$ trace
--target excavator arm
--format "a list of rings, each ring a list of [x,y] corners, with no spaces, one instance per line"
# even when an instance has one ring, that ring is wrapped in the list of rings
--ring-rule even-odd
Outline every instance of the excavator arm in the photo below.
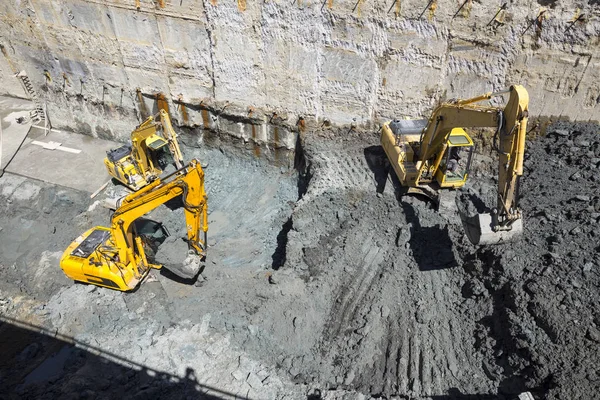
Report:
[[[113,215],[110,228],[98,226],[93,228],[76,238],[64,252],[59,264],[67,276],[72,279],[114,289],[125,291],[134,289],[152,268],[160,269],[162,265],[150,264],[146,256],[141,237],[137,234],[134,222],[140,217],[176,197],[181,197],[184,207],[189,250],[199,258],[205,257],[206,253],[208,223],[207,218],[207,198],[204,186],[204,173],[197,160],[192,160],[190,164],[168,176],[154,181],[137,192],[132,193],[118,201],[116,210]],[[186,267],[183,271],[173,270],[177,266],[169,266],[171,271],[187,279],[194,272],[192,267]],[[182,261],[185,256],[194,257],[182,253]]]
[[[523,167],[525,144],[527,129],[529,96],[525,88],[521,86],[512,86],[510,89],[511,97],[503,112],[503,120],[498,133],[497,150],[499,154],[498,179],[498,224],[503,225],[508,224],[521,217],[517,202],[519,177],[523,175]]]
[[[188,242],[198,255],[205,257],[207,229],[208,230],[206,199],[207,198],[204,187],[204,173],[197,160],[192,160],[189,165],[160,180],[154,182],[139,191],[124,197],[113,215],[111,226],[116,247],[119,251],[119,257],[124,260],[132,250],[135,237],[132,227],[135,220],[172,199],[181,196],[183,201],[185,213]],[[203,238],[200,237],[200,230],[203,230]]]
[[[162,108],[159,113],[160,115],[160,119],[163,129],[163,134],[165,138],[168,142],[169,147],[174,159],[177,169],[183,168],[183,156],[180,149],[177,139],[177,135],[172,126],[170,118],[168,113]]]

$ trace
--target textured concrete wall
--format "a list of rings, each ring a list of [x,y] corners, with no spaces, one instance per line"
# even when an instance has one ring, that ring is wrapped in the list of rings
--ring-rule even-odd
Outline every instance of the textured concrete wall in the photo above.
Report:
[[[512,1],[501,11],[503,1],[439,0],[414,0],[342,0],[296,1],[200,0],[141,0],[139,11],[134,0],[5,0],[0,3],[0,39],[6,59],[17,68],[26,70],[47,101],[54,125],[102,137],[125,139],[143,116],[157,110],[157,94],[163,93],[178,124],[196,128],[199,141],[207,130],[233,136],[266,149],[293,147],[295,126],[302,121],[308,128],[326,123],[373,128],[381,121],[398,115],[425,116],[440,99],[471,96],[520,82],[530,90],[532,116],[566,116],[579,120],[598,119],[600,108],[600,13],[597,1]],[[3,88],[10,75],[4,71],[0,76]]]

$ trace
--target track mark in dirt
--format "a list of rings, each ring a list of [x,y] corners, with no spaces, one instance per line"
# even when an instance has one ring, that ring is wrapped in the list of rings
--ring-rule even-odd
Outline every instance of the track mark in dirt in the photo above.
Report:
[[[395,380],[399,383],[399,391],[402,393],[406,393],[408,389],[408,370],[410,359],[410,338],[407,330],[401,333],[402,341],[399,349],[398,364],[398,373]],[[392,331],[392,336],[394,333]]]
[[[374,279],[380,270],[383,259],[383,255],[380,248],[375,245],[370,237],[364,241],[361,250],[363,256],[358,263],[360,269],[354,274],[355,278],[350,278],[350,282],[341,289],[341,294],[337,299],[331,315],[332,325],[326,337],[336,338],[341,332],[344,327],[350,327],[355,316],[357,309],[361,304],[363,299],[371,287]]]
[[[312,162],[319,166],[311,181],[311,187],[310,191],[311,195],[316,196],[331,188],[347,188],[375,190],[375,182],[371,172],[363,155],[356,155],[348,154],[347,157],[341,157],[337,152],[329,151],[324,151],[315,155]]]

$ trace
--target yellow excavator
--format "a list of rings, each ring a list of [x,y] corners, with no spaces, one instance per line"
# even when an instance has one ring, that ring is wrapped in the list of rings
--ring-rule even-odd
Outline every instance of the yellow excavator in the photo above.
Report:
[[[475,244],[493,244],[508,241],[522,232],[522,215],[517,203],[519,178],[523,173],[523,160],[527,127],[529,95],[522,85],[514,85],[505,91],[490,93],[464,100],[455,100],[439,105],[428,120],[396,120],[385,123],[382,128],[381,144],[402,186],[406,187],[408,193],[419,193],[434,199],[441,188],[461,188],[467,181],[474,148],[473,140],[462,128],[469,127],[495,127],[494,147],[499,157],[497,207],[493,209],[491,214],[479,214],[475,220],[462,218],[468,238]],[[476,104],[505,94],[510,95],[507,103],[503,108]]]
[[[123,291],[132,290],[140,283],[152,268],[159,269],[163,266],[150,263],[147,258],[142,236],[137,230],[135,222],[140,217],[172,199],[180,197],[184,205],[187,233],[188,254],[183,254],[182,258],[196,258],[196,262],[191,265],[182,265],[178,271],[176,266],[170,266],[169,270],[184,278],[189,278],[199,271],[199,261],[206,256],[207,232],[208,228],[207,213],[207,198],[204,187],[204,173],[198,161],[193,159],[189,165],[161,179],[157,179],[142,189],[119,199],[109,227],[98,226],[90,229],[73,241],[65,251],[60,260],[60,265],[66,276],[74,280]]]
[[[177,139],[177,135],[172,126],[169,114],[162,108],[156,115],[148,118],[131,133],[131,144],[125,145],[107,152],[107,157],[103,160],[111,176],[131,189],[135,191],[142,188],[159,177],[172,158],[177,169],[183,168],[183,157]],[[168,147],[170,154],[165,151]]]

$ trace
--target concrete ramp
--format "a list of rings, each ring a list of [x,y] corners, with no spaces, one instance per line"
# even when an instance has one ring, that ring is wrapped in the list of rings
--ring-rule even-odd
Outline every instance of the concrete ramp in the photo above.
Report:
[[[80,134],[63,132],[53,129],[45,137],[43,129],[33,127],[19,150],[6,169],[7,172],[91,193],[95,191],[110,178],[105,168],[103,160],[106,155],[106,151],[121,145],[115,142],[94,138]]]

